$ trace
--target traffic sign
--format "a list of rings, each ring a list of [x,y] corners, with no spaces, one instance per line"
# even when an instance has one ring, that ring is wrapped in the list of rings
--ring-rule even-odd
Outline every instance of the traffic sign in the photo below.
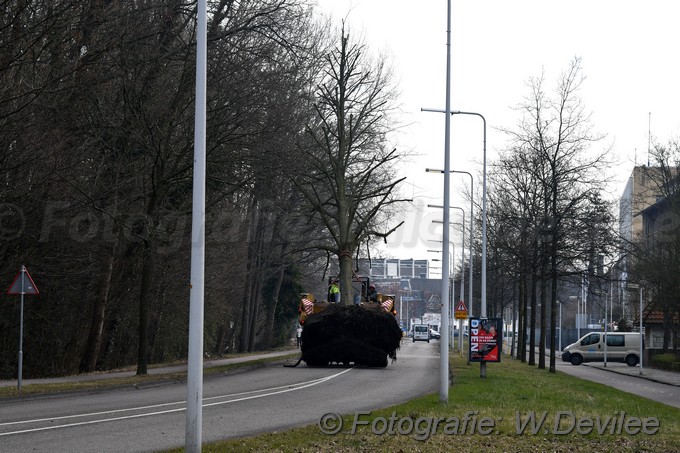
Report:
[[[18,361],[18,377],[17,382],[19,395],[21,394],[22,386],[23,366],[23,324],[24,302],[24,295],[28,294],[33,295],[40,294],[25,266],[22,265],[20,270],[7,292],[7,294],[20,295],[20,323],[19,334],[20,338],[19,342]]]
[[[26,268],[22,265],[21,269],[16,276],[10,287],[7,291],[7,294],[14,295],[27,294],[31,295],[35,295],[40,294],[38,290]]]
[[[464,301],[460,300],[456,306],[454,313],[454,319],[467,319],[468,317],[468,311]]]
[[[35,295],[40,294],[25,266],[22,266],[21,270],[19,271],[7,292],[7,294],[14,295],[26,294]]]

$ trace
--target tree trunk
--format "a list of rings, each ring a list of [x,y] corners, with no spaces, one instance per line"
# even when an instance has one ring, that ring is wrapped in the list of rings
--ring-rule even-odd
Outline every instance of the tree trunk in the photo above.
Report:
[[[251,296],[251,312],[248,345],[248,352],[252,352],[255,348],[255,344],[259,311],[259,307],[262,301],[261,292],[262,294],[261,274],[258,272],[255,279]]]
[[[238,352],[246,352],[248,347],[248,340],[250,336],[249,332],[250,326],[250,316],[251,310],[250,306],[251,302],[251,273],[250,266],[248,266],[244,288],[243,303],[241,315],[241,328],[239,338]]]
[[[148,334],[149,312],[149,306],[152,295],[152,282],[154,258],[151,244],[149,240],[144,240],[144,248],[142,268],[142,276],[139,305],[138,348],[137,375],[146,375],[148,366]]]
[[[536,353],[535,349],[536,345],[536,322],[537,300],[537,281],[536,274],[534,271],[531,275],[531,311],[529,323],[530,323],[529,348],[529,357],[528,364],[532,366],[536,364],[535,359]]]
[[[273,344],[273,340],[276,309],[279,301],[279,296],[285,274],[285,268],[281,266],[277,276],[276,282],[273,289],[271,299],[269,304],[267,304],[267,317],[264,332],[264,344],[267,349],[271,348]]]
[[[519,324],[519,350],[521,362],[526,362],[527,358],[527,344],[526,340],[527,322],[527,302],[526,279],[526,275],[523,271],[520,275],[519,282],[520,287],[519,292],[520,307]]]
[[[95,370],[97,360],[101,346],[102,335],[105,317],[105,312],[111,284],[116,246],[115,244],[109,249],[110,253],[106,258],[103,271],[100,277],[97,293],[95,299],[86,351],[81,366],[81,372],[91,372]]]
[[[539,360],[538,369],[545,369],[545,354],[546,332],[546,319],[548,307],[548,297],[547,264],[547,260],[542,257],[541,278],[541,299],[540,322],[539,349]]]
[[[341,304],[345,305],[349,305],[353,304],[353,300],[352,279],[353,275],[351,250],[345,250],[339,255],[340,275],[340,284]]]
[[[257,201],[253,198],[250,204],[247,219],[245,243],[247,244],[246,265],[244,288],[243,305],[241,315],[241,321],[238,352],[246,352],[248,348],[248,344],[250,336],[250,328],[251,324],[250,319],[252,308],[251,309],[252,299],[252,292],[255,264],[254,266],[253,240],[255,237],[255,230],[257,222]]]
[[[553,229],[553,238],[551,244],[550,262],[551,284],[551,318],[550,335],[551,341],[550,358],[549,373],[556,373],[556,352],[557,328],[556,330],[557,316],[558,276],[557,259],[558,242],[557,231]]]
[[[511,342],[511,357],[516,357],[516,340],[518,331],[517,320],[517,313],[516,315],[517,307],[517,286],[513,284],[512,307],[512,317],[511,315],[512,323],[512,330],[513,330]]]

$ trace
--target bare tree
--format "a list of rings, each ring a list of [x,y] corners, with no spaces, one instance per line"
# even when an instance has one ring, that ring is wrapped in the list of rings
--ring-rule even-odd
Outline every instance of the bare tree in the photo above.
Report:
[[[560,277],[575,267],[587,268],[588,256],[586,252],[591,246],[582,236],[583,229],[577,233],[567,228],[576,224],[587,225],[592,206],[596,204],[606,182],[604,175],[608,164],[606,151],[592,152],[591,147],[602,137],[593,133],[590,118],[577,94],[583,81],[580,59],[576,58],[559,77],[554,95],[550,96],[544,91],[544,77],[529,79],[530,94],[520,108],[524,115],[516,131],[506,130],[512,141],[512,149],[520,155],[525,169],[537,185],[534,200],[538,201],[537,209],[533,211],[533,225],[536,251],[543,254],[542,258],[536,255],[532,261],[532,281],[537,282],[543,277],[549,280],[549,300],[543,296],[542,310],[550,310],[550,371],[555,372],[555,350],[558,286]],[[532,299],[540,286],[532,284]],[[546,329],[545,318],[542,314],[542,332]],[[536,312],[536,304],[532,302],[532,312]]]
[[[395,177],[394,166],[402,156],[397,150],[387,147],[387,135],[392,127],[389,116],[394,106],[395,93],[384,58],[374,62],[369,59],[365,45],[352,40],[342,24],[338,45],[327,53],[321,79],[317,86],[314,123],[308,124],[309,141],[302,144],[300,162],[304,164],[296,174],[295,183],[309,204],[313,219],[322,225],[328,235],[326,240],[315,240],[310,245],[338,257],[343,303],[352,303],[353,256],[360,244],[372,237],[385,237],[392,231],[387,227],[390,211],[401,201],[396,190],[400,180]]]

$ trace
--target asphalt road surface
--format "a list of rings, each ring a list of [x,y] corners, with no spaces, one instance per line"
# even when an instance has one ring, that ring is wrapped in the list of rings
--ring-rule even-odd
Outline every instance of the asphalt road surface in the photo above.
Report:
[[[317,423],[326,413],[348,414],[380,408],[438,391],[439,341],[414,343],[405,340],[398,354],[398,360],[384,368],[311,368],[302,364],[296,368],[288,368],[278,365],[221,375],[205,375],[203,391],[203,443],[234,437],[253,435]],[[36,397],[37,396],[0,400],[0,452],[146,452],[183,446],[185,441],[186,407],[186,383],[177,383],[135,388],[113,389]]]

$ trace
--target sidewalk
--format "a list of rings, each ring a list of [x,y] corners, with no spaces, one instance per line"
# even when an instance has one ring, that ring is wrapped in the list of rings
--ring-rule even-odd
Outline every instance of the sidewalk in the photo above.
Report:
[[[34,384],[46,384],[76,382],[81,382],[130,377],[137,375],[135,369],[124,371],[116,371],[84,374],[54,378],[36,379],[22,379],[22,387]],[[254,361],[262,359],[295,354],[299,354],[299,350],[295,349],[278,351],[260,354],[255,354],[223,359],[204,361],[204,369],[217,366]],[[148,368],[148,375],[153,375],[171,373],[179,373],[187,371],[187,364]],[[12,380],[0,380],[0,387],[16,387],[18,384],[16,379]]]
[[[659,383],[676,386],[680,386],[680,373],[652,368],[643,363],[643,369],[641,375],[639,366],[631,367],[621,362],[607,362],[606,368],[603,362],[586,362],[579,366],[587,366],[623,375],[640,378]],[[504,342],[504,353],[509,355],[510,347]],[[561,364],[561,352],[557,351],[556,361]],[[538,347],[536,351],[538,354]],[[546,354],[547,357],[547,349]]]
[[[613,362],[608,362],[606,368],[603,362],[588,362],[580,366],[588,366],[615,373],[648,380],[651,381],[680,387],[680,373],[647,367],[643,364],[642,374],[640,374],[640,367],[638,366],[630,367],[623,363]]]

